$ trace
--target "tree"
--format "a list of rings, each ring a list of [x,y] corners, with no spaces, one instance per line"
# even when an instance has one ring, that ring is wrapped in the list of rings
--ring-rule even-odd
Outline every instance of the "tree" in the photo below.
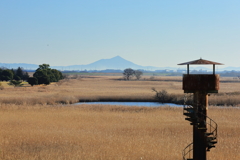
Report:
[[[23,80],[27,81],[29,77],[29,76],[28,72],[24,72],[23,75],[22,80]]]
[[[123,73],[124,77],[126,80],[130,80],[130,79],[134,74],[134,70],[130,68],[126,68],[128,69],[125,69]]]
[[[18,81],[22,79],[18,76],[14,75],[13,79]]]
[[[56,79],[56,81],[58,81],[62,79],[63,79],[62,73],[59,71],[55,69],[53,69],[51,70],[54,75]]]
[[[63,79],[62,73],[59,71],[55,69],[51,69],[50,66],[51,65],[45,64],[41,64],[43,65],[39,65],[39,67],[35,72],[33,75],[33,77],[37,78],[38,82],[38,84],[50,84],[52,82],[57,82],[61,79]]]
[[[29,77],[28,80],[28,82],[31,86],[39,84],[38,83],[38,79],[35,77]]]
[[[143,72],[139,70],[135,70],[134,73],[135,76],[138,81],[141,77],[143,73]]]
[[[0,68],[0,80],[5,81],[13,80],[13,79],[18,81],[21,80],[27,80],[29,77],[28,73],[23,71],[23,68],[19,67],[18,68],[17,70],[12,69]]]
[[[24,72],[23,68],[19,67],[15,70],[13,69],[11,69],[11,70],[13,74],[13,79],[16,80],[28,80],[29,77],[28,72]]]
[[[21,77],[19,78],[22,79],[23,79],[23,74],[24,76],[23,69],[19,67],[18,68],[15,72],[15,76]]]
[[[49,84],[50,82],[49,77],[47,75],[47,70],[43,69],[45,70],[37,69],[35,73],[34,72],[33,77],[37,78],[38,82],[38,84]]]
[[[50,83],[51,82],[49,77],[45,75],[44,75],[40,77],[38,77],[38,84],[44,84],[49,85]]]
[[[50,69],[50,65],[48,64],[43,64],[38,66],[40,67],[38,69],[44,70],[45,69]]]
[[[52,69],[48,69],[47,71],[47,75],[49,78],[50,82],[57,82],[57,80],[53,72],[52,73]]]
[[[0,68],[0,79],[2,82],[2,74],[3,70],[4,69]]]
[[[2,71],[1,80],[6,81],[12,80],[13,78],[13,74],[11,70],[7,69]]]
[[[14,87],[21,86],[23,85],[21,81],[13,80],[12,80],[7,84],[9,85],[13,85]]]

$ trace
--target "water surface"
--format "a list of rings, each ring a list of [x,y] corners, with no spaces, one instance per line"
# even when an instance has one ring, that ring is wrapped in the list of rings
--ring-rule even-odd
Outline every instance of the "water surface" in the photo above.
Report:
[[[166,106],[179,107],[183,107],[183,105],[181,105],[170,103],[166,103],[150,102],[78,102],[80,103],[75,103],[75,105],[88,104],[95,104],[110,105],[119,105],[132,106],[151,107],[159,107]]]

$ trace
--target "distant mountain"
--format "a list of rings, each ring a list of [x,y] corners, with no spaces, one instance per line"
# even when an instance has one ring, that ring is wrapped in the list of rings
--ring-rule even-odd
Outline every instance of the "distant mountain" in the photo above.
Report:
[[[86,69],[97,70],[110,69],[114,69],[131,68],[137,68],[142,67],[131,62],[126,60],[119,56],[115,56],[117,57],[114,57],[110,59],[102,59],[95,62],[91,63],[87,65],[72,65],[67,67],[72,68],[76,68],[81,69],[79,68]]]
[[[144,66],[138,65],[119,56],[114,57],[109,59],[102,59],[92,63],[85,65],[79,65],[61,66],[51,66],[51,68],[62,70],[104,70],[108,69],[123,70],[127,68],[138,69],[149,70],[168,69],[175,69],[177,68],[167,67],[160,67],[148,66]],[[0,67],[5,68],[9,68],[9,69],[13,68],[15,69],[19,67],[21,67],[27,70],[35,70],[40,66],[35,64],[17,63],[0,63]]]
[[[158,67],[148,66],[144,66],[138,65],[119,56],[114,57],[109,59],[102,59],[95,62],[91,63],[87,65],[73,65],[65,67],[58,66],[54,66],[51,68],[61,69],[65,68],[69,70],[97,70],[114,69],[120,69],[122,70],[127,68],[138,69],[152,70],[161,69]]]
[[[123,70],[127,68],[138,69],[155,71],[156,70],[178,70],[178,69],[182,70],[186,70],[186,67],[184,66],[180,67],[182,68],[172,67],[160,67],[148,66],[144,66],[138,65],[119,56],[114,57],[109,59],[102,59],[92,63],[85,65],[80,65],[60,66],[51,66],[51,68],[61,70],[104,70],[108,69],[117,70]],[[0,68],[7,68],[11,69],[12,68],[17,69],[15,68],[21,67],[27,70],[35,70],[40,66],[35,64],[17,63],[0,63]],[[230,71],[234,70],[239,71],[240,69],[240,67],[227,67],[225,68],[217,69],[218,71],[222,71],[226,70]],[[205,70],[212,71],[212,68],[205,68],[205,66],[198,67],[190,66],[190,70],[198,70],[200,69]]]
[[[21,67],[27,70],[34,70],[38,68],[39,66],[40,65],[33,64],[19,63],[0,63],[0,68],[4,68],[13,69],[11,68],[15,69],[19,67]]]
[[[220,70],[224,71],[225,70],[230,71],[235,70],[236,71],[240,71],[240,67],[229,67],[231,66],[219,69]]]
[[[119,56],[115,56],[117,57],[114,57],[110,59],[102,59],[88,65],[87,66],[91,68],[104,69],[115,69],[136,68],[141,68],[142,66],[135,64],[127,60],[126,60]]]

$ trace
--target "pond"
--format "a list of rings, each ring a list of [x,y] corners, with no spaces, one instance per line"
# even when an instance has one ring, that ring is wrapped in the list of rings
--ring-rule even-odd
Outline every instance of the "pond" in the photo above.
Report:
[[[75,103],[75,105],[88,104],[95,104],[110,105],[119,105],[132,106],[147,107],[159,107],[166,106],[179,107],[183,107],[183,105],[181,105],[170,103],[166,103],[150,102],[78,102],[80,103]]]

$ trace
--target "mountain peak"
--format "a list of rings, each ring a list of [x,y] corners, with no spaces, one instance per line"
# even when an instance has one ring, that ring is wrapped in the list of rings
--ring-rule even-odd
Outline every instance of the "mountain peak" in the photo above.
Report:
[[[123,58],[119,56],[115,56],[115,57],[109,59],[123,59]]]

